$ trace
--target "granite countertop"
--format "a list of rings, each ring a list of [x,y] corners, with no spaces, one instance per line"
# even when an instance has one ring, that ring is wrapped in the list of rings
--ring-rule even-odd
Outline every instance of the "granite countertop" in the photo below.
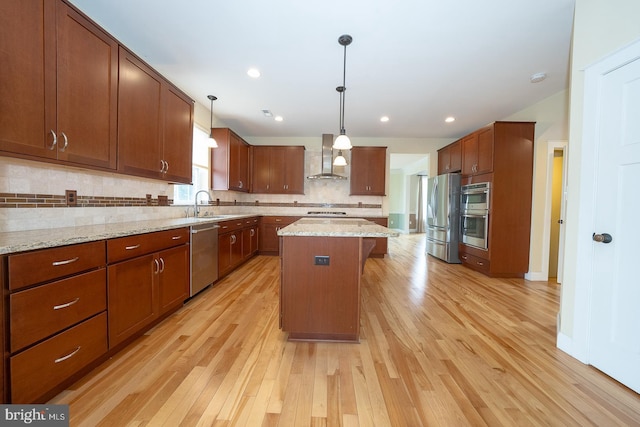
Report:
[[[399,233],[377,224],[362,218],[303,218],[277,231],[278,236],[314,236],[337,237],[397,237]]]
[[[180,218],[138,221],[58,228],[31,230],[0,233],[0,255],[19,252],[101,240],[172,229],[206,223],[214,223],[232,219],[258,216],[253,214],[239,215],[217,215],[209,217],[192,218]]]

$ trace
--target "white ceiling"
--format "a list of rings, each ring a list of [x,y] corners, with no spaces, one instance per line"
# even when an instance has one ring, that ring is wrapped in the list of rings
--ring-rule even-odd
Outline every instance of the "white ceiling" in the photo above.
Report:
[[[397,0],[271,0],[224,1],[220,0],[70,0],[81,10],[198,102],[209,108],[208,94],[217,95],[213,113],[243,137],[318,137],[323,133],[339,134],[339,96],[335,88],[342,84],[343,48],[336,39],[343,34],[351,34],[354,43],[347,47],[345,126],[348,135],[354,137],[435,138],[457,138],[491,121],[501,119],[568,87],[569,50],[575,0]],[[531,74],[547,72],[547,79],[535,85],[529,81]],[[245,74],[250,67],[258,67],[263,75],[253,80]],[[262,115],[263,108],[285,119],[281,123]],[[450,114],[457,119],[452,125],[443,121]],[[391,118],[386,124],[378,120],[383,114]]]

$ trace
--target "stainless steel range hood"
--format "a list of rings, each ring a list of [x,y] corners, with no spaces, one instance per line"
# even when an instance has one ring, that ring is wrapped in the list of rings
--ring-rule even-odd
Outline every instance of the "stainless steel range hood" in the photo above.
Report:
[[[333,134],[322,134],[322,166],[321,173],[313,175],[307,177],[307,179],[322,179],[343,180],[347,179],[347,177],[333,173],[333,157],[332,153],[333,139]]]

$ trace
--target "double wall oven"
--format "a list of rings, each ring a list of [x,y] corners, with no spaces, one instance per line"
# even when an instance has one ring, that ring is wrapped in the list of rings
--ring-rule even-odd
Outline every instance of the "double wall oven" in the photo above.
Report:
[[[479,248],[484,250],[488,249],[488,236],[490,193],[490,182],[465,185],[461,187],[461,203],[460,207],[461,217],[461,226],[460,228],[461,242],[467,245]]]

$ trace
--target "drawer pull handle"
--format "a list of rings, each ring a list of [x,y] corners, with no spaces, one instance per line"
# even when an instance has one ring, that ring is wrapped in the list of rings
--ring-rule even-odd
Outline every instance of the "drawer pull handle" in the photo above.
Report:
[[[160,265],[158,260],[156,259],[152,260],[154,261],[155,267],[154,274],[159,274],[160,272]]]
[[[54,363],[59,363],[64,361],[74,356],[81,348],[81,346],[78,346],[75,350],[68,354],[57,359],[55,359]]]
[[[58,305],[56,305],[52,308],[55,310],[66,308],[73,305],[78,302],[80,298],[78,297],[74,299],[76,300],[70,301],[70,302]]]
[[[173,235],[172,240],[179,240],[183,237],[181,236],[174,236]]]
[[[125,250],[131,250],[139,248],[142,245],[138,244],[137,245],[127,246],[126,245]]]
[[[79,260],[79,257],[75,257],[67,260],[51,262],[53,266],[57,266],[66,265],[75,262]]]

